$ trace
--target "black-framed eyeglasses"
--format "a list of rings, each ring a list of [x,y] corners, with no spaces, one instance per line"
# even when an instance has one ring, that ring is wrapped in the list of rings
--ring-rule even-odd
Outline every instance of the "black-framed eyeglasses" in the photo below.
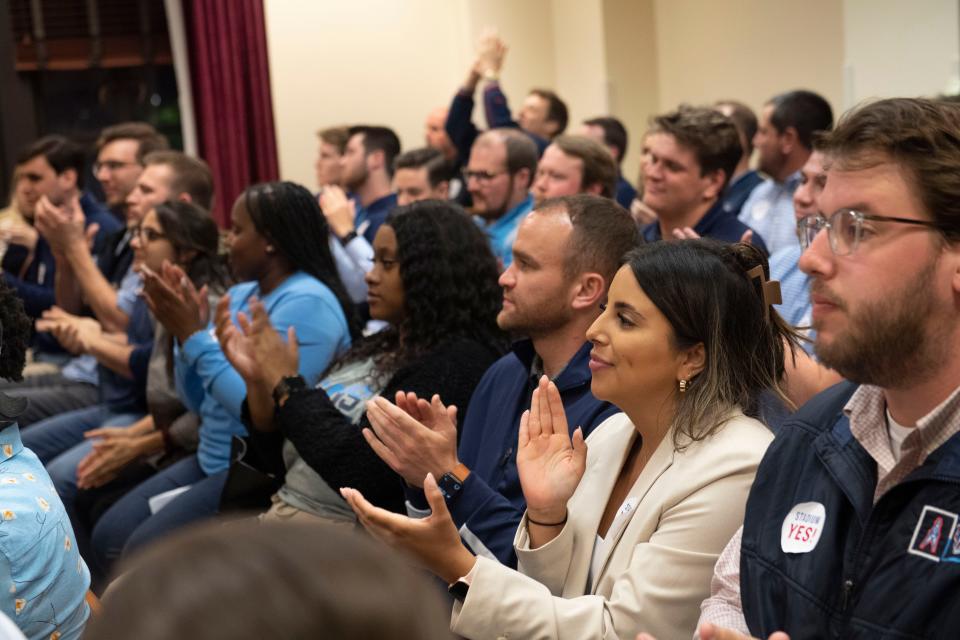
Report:
[[[486,183],[503,174],[508,172],[504,170],[496,172],[480,171],[465,170],[463,173],[465,180],[475,179],[479,182],[483,182]]]
[[[158,230],[140,225],[137,225],[132,228],[133,236],[139,238],[142,243],[150,243],[160,239],[164,239],[168,237]]]
[[[822,230],[826,228],[831,249],[835,255],[844,256],[853,254],[857,249],[863,236],[863,224],[864,220],[897,223],[924,227],[942,232],[949,231],[942,224],[932,221],[866,214],[852,209],[844,208],[836,211],[828,217],[821,215],[809,215],[797,221],[797,231],[801,247],[805,250],[812,244],[816,236]]]
[[[123,167],[136,165],[136,162],[126,162],[110,160],[108,160],[101,162],[95,162],[92,166],[93,175],[99,174],[102,168],[112,172],[122,169]]]

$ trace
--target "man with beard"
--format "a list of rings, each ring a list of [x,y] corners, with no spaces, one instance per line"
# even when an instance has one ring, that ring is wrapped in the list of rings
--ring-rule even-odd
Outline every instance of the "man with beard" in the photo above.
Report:
[[[397,197],[391,187],[395,158],[399,155],[401,146],[397,135],[389,128],[379,126],[357,125],[349,128],[347,144],[340,159],[340,179],[343,187],[329,185],[322,189],[319,199],[320,205],[331,231],[330,246],[340,277],[350,296],[363,317],[367,317],[365,275],[372,265],[373,255],[372,243],[377,231],[389,212],[397,205]]]
[[[778,251],[795,246],[792,194],[800,183],[800,170],[812,152],[815,133],[830,129],[833,119],[832,110],[826,100],[817,94],[809,91],[797,90],[773,97],[763,108],[758,129],[753,137],[753,144],[758,153],[758,168],[768,179],[754,188],[740,210],[739,219],[762,236],[772,256]]]
[[[474,552],[513,567],[517,565],[512,541],[525,507],[516,465],[516,444],[520,419],[541,376],[547,374],[558,387],[571,431],[581,425],[585,437],[618,408],[596,399],[590,391],[591,373],[588,365],[591,348],[584,335],[597,316],[622,256],[638,243],[638,231],[629,213],[610,199],[588,194],[548,200],[521,222],[513,246],[513,261],[499,279],[503,290],[503,307],[496,320],[502,330],[528,337],[515,343],[512,351],[487,370],[473,394],[462,424],[459,451],[457,445],[457,427],[448,419],[445,407],[437,407],[437,413],[420,422],[385,400],[376,403],[393,418],[390,424],[380,425],[370,417],[375,429],[393,428],[392,438],[368,439],[375,451],[412,487],[420,487],[428,471],[438,478],[461,536]],[[408,507],[412,515],[426,515],[428,507],[422,490],[408,490]],[[401,448],[389,449],[384,442],[396,443]]]
[[[960,586],[960,336],[960,107],[928,99],[889,99],[869,104],[845,116],[824,142],[828,178],[820,198],[821,215],[803,219],[801,268],[810,275],[817,356],[849,380],[812,398],[779,434],[760,466],[747,505],[742,536],[734,536],[716,566],[711,598],[704,603],[702,620],[728,628],[701,625],[701,638],[741,638],[743,633],[799,638],[945,637],[960,624],[960,608],[949,605]]]
[[[478,222],[488,236],[494,253],[500,261],[503,268],[509,267],[512,259],[511,249],[520,224],[533,207],[533,198],[529,192],[537,167],[538,148],[526,135],[514,129],[492,129],[480,135],[472,146],[465,175],[468,189],[473,201],[473,210]]]

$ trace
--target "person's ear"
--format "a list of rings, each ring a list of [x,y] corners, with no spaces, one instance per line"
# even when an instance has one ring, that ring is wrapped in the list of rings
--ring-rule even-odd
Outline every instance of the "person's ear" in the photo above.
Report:
[[[186,192],[182,192],[177,195],[176,199],[182,202],[193,203],[192,196]]]
[[[718,198],[721,194],[724,188],[726,180],[726,173],[721,169],[717,169],[703,176],[705,182],[703,194],[703,199],[708,200]]]
[[[598,196],[602,195],[603,189],[603,184],[599,183],[594,183],[587,186],[583,189],[584,193]]]
[[[575,281],[573,291],[571,305],[573,309],[578,310],[590,308],[595,308],[603,299],[606,294],[606,282],[603,276],[597,273],[591,272],[587,272],[579,275]]]
[[[533,174],[529,168],[525,167],[518,170],[513,176],[515,179],[515,184],[525,185],[524,190],[525,191],[529,190],[532,186]]]
[[[678,380],[682,379],[689,381],[699,374],[704,370],[706,363],[705,345],[701,342],[683,351],[680,355],[678,366]]]
[[[368,169],[372,171],[383,168],[385,168],[385,153],[381,150],[376,150],[366,154],[366,161]]]
[[[789,126],[778,136],[781,153],[786,156],[791,154],[797,147],[800,143],[798,131],[795,127]]]
[[[64,190],[68,190],[76,188],[78,184],[78,172],[72,168],[68,168],[56,176],[60,187]]]

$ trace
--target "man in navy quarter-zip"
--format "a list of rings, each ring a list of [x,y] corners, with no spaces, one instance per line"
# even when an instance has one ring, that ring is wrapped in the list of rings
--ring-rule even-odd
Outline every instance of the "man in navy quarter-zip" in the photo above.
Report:
[[[960,107],[931,99],[892,99],[872,103],[846,115],[824,141],[827,177],[820,201],[821,214],[800,222],[801,268],[810,276],[817,357],[849,380],[814,397],[780,431],[759,469],[748,501],[742,535],[735,536],[716,565],[711,598],[704,602],[701,620],[721,626],[701,625],[700,638],[778,637],[805,638],[955,638],[960,627],[960,608],[954,605],[960,581],[960,253]]]
[[[473,393],[466,416],[461,416],[459,450],[456,430],[442,410],[424,417],[427,427],[381,397],[367,413],[381,440],[368,431],[365,435],[373,448],[408,483],[408,510],[413,517],[430,513],[421,487],[427,471],[437,478],[459,532],[472,551],[515,568],[514,536],[525,509],[516,463],[516,447],[521,414],[529,407],[531,394],[541,376],[547,374],[558,386],[571,431],[581,426],[585,436],[619,409],[592,396],[589,363],[591,344],[585,340],[585,332],[599,314],[609,283],[620,264],[620,257],[636,245],[638,232],[630,214],[610,199],[586,194],[547,200],[521,222],[513,248],[513,261],[499,279],[503,290],[503,307],[496,320],[503,331],[528,337],[515,343],[512,351],[489,368]]]

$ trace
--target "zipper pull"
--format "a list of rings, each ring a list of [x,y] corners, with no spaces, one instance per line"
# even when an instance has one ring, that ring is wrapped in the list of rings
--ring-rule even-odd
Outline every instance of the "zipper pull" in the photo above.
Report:
[[[852,591],[854,584],[852,580],[848,579],[843,582],[843,588],[842,603],[841,612],[845,612],[848,606],[850,593]]]

